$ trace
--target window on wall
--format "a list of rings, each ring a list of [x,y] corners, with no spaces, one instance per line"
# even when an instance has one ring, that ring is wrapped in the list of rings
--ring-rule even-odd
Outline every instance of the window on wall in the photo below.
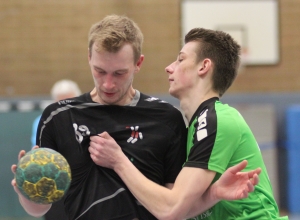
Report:
[[[181,5],[181,14],[182,36],[184,36],[191,28],[200,27],[217,30],[221,30],[230,34],[242,47],[242,61],[246,65],[267,65],[278,64],[280,57],[279,57],[278,6],[278,0],[182,0]]]

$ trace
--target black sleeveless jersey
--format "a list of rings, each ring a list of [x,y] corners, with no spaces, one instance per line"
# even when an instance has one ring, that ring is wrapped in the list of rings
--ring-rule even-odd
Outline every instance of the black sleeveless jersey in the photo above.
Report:
[[[168,183],[174,183],[176,177],[180,171],[186,158],[186,127],[180,111],[171,105],[159,99],[140,93],[140,97],[134,105],[127,106],[103,105],[92,101],[89,92],[78,97],[53,103],[44,110],[38,127],[37,144],[41,147],[51,148],[59,152],[66,158],[70,165],[72,174],[72,179],[70,187],[65,197],[65,209],[70,219],[89,220],[131,220],[136,218],[142,220],[157,219],[138,203],[126,186],[113,170],[101,167],[95,164],[90,157],[88,148],[91,136],[107,131],[121,147],[124,153],[141,172],[149,179],[161,185]]]

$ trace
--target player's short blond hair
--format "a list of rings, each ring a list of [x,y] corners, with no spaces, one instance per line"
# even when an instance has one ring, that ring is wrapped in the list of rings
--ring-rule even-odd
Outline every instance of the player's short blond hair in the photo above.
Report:
[[[127,43],[131,45],[133,49],[134,54],[134,58],[135,64],[140,59],[141,54],[143,39],[143,35],[140,29],[136,23],[132,20],[125,16],[113,15],[109,15],[100,21],[94,24],[90,29],[88,37],[88,46],[90,55],[91,57],[92,48],[95,43],[99,49],[103,49],[109,52],[117,52]]]

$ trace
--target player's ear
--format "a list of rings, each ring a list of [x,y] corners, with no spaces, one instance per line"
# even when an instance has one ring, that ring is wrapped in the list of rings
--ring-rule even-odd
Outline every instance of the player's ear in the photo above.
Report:
[[[204,59],[203,60],[199,62],[198,69],[198,75],[201,76],[202,76],[208,73],[212,68],[212,63],[210,59],[206,58]]]
[[[142,64],[144,60],[144,55],[141,55],[136,64],[135,73],[139,72],[141,68]]]

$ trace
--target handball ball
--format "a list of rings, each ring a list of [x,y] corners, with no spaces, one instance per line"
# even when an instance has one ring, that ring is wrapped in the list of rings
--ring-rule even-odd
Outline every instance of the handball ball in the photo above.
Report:
[[[69,165],[65,158],[59,153],[51,149],[47,148],[39,148],[29,151],[18,161],[15,177],[18,188],[23,195],[28,199],[36,203],[43,204],[50,204],[59,200],[64,196],[70,185],[71,179],[71,173]]]

